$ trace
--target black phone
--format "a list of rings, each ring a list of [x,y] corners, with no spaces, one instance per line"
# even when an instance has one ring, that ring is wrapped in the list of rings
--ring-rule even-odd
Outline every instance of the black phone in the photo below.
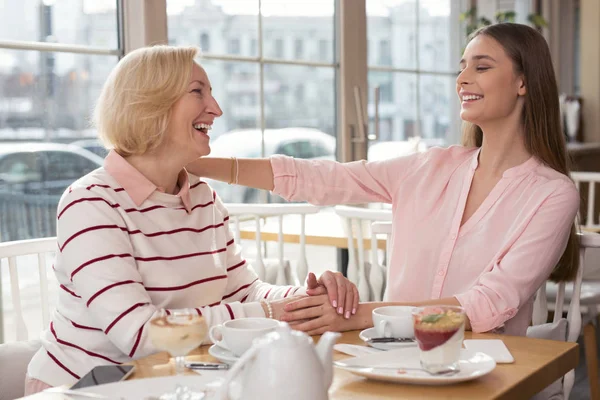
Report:
[[[72,386],[71,389],[77,389],[92,386],[110,383],[124,380],[134,371],[134,366],[128,365],[104,365],[95,367]]]

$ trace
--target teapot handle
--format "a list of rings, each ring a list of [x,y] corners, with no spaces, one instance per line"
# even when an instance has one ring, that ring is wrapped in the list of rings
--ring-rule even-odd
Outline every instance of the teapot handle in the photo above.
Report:
[[[253,346],[242,355],[241,357],[228,372],[225,377],[221,387],[221,394],[220,398],[223,400],[230,400],[230,394],[229,392],[232,381],[238,376],[245,366],[251,362],[251,360],[264,345],[259,345],[257,346]],[[232,399],[235,400],[240,400],[238,399]]]

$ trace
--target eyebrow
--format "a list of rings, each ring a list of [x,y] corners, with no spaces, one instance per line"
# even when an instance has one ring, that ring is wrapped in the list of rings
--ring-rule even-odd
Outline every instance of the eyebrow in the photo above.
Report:
[[[484,59],[496,62],[496,60],[490,56],[488,55],[476,55],[472,57],[472,60],[484,60]],[[464,58],[460,60],[459,64],[463,64],[467,61]]]

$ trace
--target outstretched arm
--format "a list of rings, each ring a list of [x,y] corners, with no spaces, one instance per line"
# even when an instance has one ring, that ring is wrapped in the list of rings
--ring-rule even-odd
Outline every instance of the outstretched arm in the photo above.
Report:
[[[274,178],[273,171],[270,160],[265,158],[259,159],[247,159],[221,158],[210,158],[202,157],[187,165],[186,169],[193,174],[198,176],[229,183],[236,183],[240,185],[272,191],[274,187]]]

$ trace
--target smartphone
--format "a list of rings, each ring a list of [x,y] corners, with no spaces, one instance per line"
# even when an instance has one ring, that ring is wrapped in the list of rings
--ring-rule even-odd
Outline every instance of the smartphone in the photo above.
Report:
[[[134,369],[134,366],[128,365],[103,365],[95,367],[90,371],[71,387],[71,389],[77,389],[92,386],[115,382],[127,379]]]
[[[487,354],[491,357],[498,363],[514,363],[514,358],[502,340],[496,339],[468,339],[463,341],[464,345],[466,349]]]

